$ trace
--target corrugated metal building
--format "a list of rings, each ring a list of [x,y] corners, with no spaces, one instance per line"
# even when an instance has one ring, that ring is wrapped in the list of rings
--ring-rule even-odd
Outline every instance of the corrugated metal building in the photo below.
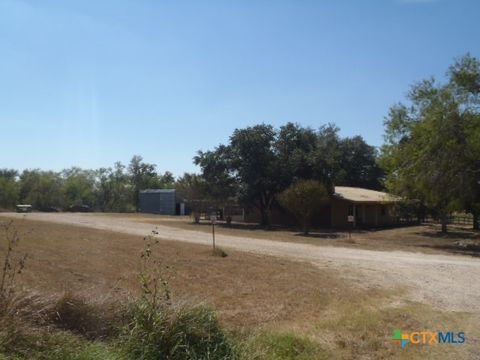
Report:
[[[154,213],[164,215],[185,215],[185,205],[184,201],[177,193],[175,189],[148,189],[140,191],[139,202],[140,212],[149,213]]]

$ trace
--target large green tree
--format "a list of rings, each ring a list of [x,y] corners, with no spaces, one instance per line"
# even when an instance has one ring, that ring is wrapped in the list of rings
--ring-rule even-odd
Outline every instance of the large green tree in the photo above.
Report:
[[[261,225],[269,225],[269,214],[275,194],[279,191],[282,181],[278,178],[280,166],[274,150],[274,146],[276,139],[276,133],[274,127],[263,124],[243,129],[236,129],[230,139],[229,153],[231,168],[240,185],[239,190],[240,197],[244,203],[256,205],[261,215]]]
[[[469,209],[478,219],[478,201],[479,185],[480,124],[478,94],[479,64],[477,60],[467,55],[455,63],[448,72],[448,83],[438,84],[433,78],[422,81],[414,85],[408,95],[408,104],[399,104],[392,107],[386,119],[386,143],[382,149],[381,163],[387,172],[387,185],[390,190],[405,197],[419,200],[438,214],[442,220],[442,231],[447,232],[447,218],[450,212]]]
[[[262,124],[242,129],[237,129],[233,132],[228,145],[221,145],[212,151],[201,152],[194,158],[194,162],[202,168],[202,176],[207,182],[209,187],[215,188],[217,192],[227,194],[230,189],[235,189],[238,199],[246,205],[254,205],[260,212],[262,225],[269,225],[269,212],[275,195],[278,191],[281,183],[278,177],[280,169],[274,146],[277,134],[274,128],[269,125]]]
[[[448,73],[450,77],[450,86],[454,89],[454,93],[459,103],[465,118],[467,118],[467,126],[466,131],[468,134],[467,138],[466,155],[467,163],[465,169],[468,174],[468,187],[464,191],[462,200],[466,211],[472,212],[474,220],[473,223],[474,229],[478,230],[480,225],[480,121],[480,60],[468,54],[455,62],[450,68]]]
[[[338,156],[337,169],[333,180],[336,185],[359,187],[371,189],[381,189],[382,185],[383,171],[377,163],[377,150],[374,146],[368,145],[361,136],[355,136],[340,140],[338,146]]]
[[[140,210],[139,209],[139,195],[140,191],[149,188],[157,188],[161,187],[162,183],[156,171],[156,165],[143,162],[143,158],[138,155],[134,155],[131,160],[128,167],[128,171],[133,191],[133,201],[136,211]]]
[[[286,188],[296,179],[304,179],[313,178],[317,175],[312,164],[313,159],[311,154],[315,151],[317,144],[317,139],[318,135],[313,129],[303,127],[297,124],[289,123],[279,128],[274,145],[274,151],[278,160],[278,172],[277,176],[281,183],[281,188]]]
[[[322,181],[326,185],[330,192],[334,192],[334,186],[335,178],[340,170],[340,159],[341,155],[340,146],[341,139],[338,133],[340,129],[333,124],[326,124],[328,125],[321,126],[316,135],[316,143],[313,151],[309,154],[311,166],[313,173],[312,178]]]
[[[202,180],[204,184],[202,194],[202,196],[211,202],[215,202],[219,206],[229,202],[236,194],[237,184],[232,172],[230,148],[220,144],[214,151],[198,152],[194,159],[194,163],[202,168]],[[195,178],[197,185],[199,184],[200,178]],[[197,195],[197,199],[199,199],[198,194]]]

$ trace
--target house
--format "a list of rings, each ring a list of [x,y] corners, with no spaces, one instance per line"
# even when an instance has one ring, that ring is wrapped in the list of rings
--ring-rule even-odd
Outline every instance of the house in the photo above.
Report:
[[[336,186],[330,202],[330,223],[331,227],[364,226],[372,227],[391,225],[396,223],[393,206],[400,198],[384,192],[354,187]],[[348,216],[353,216],[353,223],[348,223]]]
[[[139,192],[139,211],[145,213],[152,213],[164,215],[185,215],[186,213],[185,200],[179,195],[175,189],[146,189]]]
[[[397,219],[394,213],[394,204],[401,199],[388,193],[367,189],[354,187],[336,186],[330,200],[323,206],[317,210],[312,223],[313,227],[330,227],[335,228],[358,227],[373,227],[393,225],[397,223]],[[275,205],[270,212],[270,220],[273,225],[294,225],[297,221],[287,211]],[[253,209],[245,213],[245,222],[260,222],[260,214],[257,209]],[[350,216],[353,221],[348,222]]]

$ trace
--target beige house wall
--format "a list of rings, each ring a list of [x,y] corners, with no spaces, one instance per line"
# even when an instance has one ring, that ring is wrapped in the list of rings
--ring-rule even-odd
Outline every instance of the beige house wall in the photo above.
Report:
[[[371,203],[356,203],[345,200],[336,199],[332,199],[331,214],[332,223],[331,226],[341,228],[351,226],[352,224],[348,222],[348,215],[355,215],[355,226],[382,226],[395,224],[396,219],[393,215],[393,204]]]
[[[323,227],[344,228],[353,226],[348,221],[349,209],[355,207],[355,217],[356,221],[354,226],[358,227],[363,226],[371,227],[380,226],[394,225],[396,220],[393,214],[393,204],[371,203],[355,203],[347,200],[332,198],[330,204],[317,214],[313,222],[313,226]],[[273,208],[270,214],[270,218],[271,224],[282,225],[292,225],[296,224],[295,218],[287,212],[276,208]],[[260,222],[260,212],[256,209],[252,209],[245,213],[245,222]]]
[[[349,203],[348,202],[335,199],[332,199],[331,206],[331,227],[345,227],[349,225],[348,220]]]

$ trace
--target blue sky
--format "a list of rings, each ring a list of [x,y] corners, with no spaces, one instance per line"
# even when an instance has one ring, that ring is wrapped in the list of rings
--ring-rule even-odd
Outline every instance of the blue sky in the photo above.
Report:
[[[72,166],[94,168],[113,165],[115,161],[127,162],[133,154],[141,154],[146,161],[157,164],[160,171],[170,170],[176,175],[195,170],[192,159],[198,149],[206,150],[226,141],[234,129],[263,122],[279,126],[290,121],[315,128],[333,121],[340,127],[342,136],[362,135],[369,143],[378,146],[383,142],[383,119],[391,105],[402,100],[411,83],[433,75],[441,78],[454,58],[467,52],[480,57],[479,1],[473,0],[386,0],[318,1],[300,0],[190,1],[172,0],[34,1],[0,0],[0,167],[59,169]]]

